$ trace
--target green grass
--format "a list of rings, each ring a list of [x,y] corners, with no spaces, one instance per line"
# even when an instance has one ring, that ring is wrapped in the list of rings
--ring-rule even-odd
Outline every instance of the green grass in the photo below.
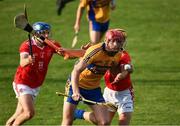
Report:
[[[180,7],[179,9],[180,1],[178,0],[116,0],[117,4],[117,9],[112,14],[110,27],[113,28],[120,27],[126,29],[128,34],[128,40],[127,49],[131,54],[135,70],[132,75],[135,91],[135,109],[131,124],[134,125],[180,125],[180,69],[180,39],[179,35],[180,31]],[[1,35],[0,44],[0,108],[0,125],[4,125],[9,116],[15,111],[16,105],[16,99],[11,85],[16,68],[19,63],[19,59],[18,48],[22,41],[27,38],[27,33],[13,27],[13,18],[17,13],[22,12],[24,3],[26,3],[30,22],[43,21],[50,23],[52,26],[52,37],[60,42],[65,47],[70,47],[73,36],[73,28],[78,0],[75,1],[68,4],[64,10],[61,16],[56,16],[55,0],[0,0],[0,37]],[[62,117],[63,98],[56,96],[55,91],[64,91],[64,86],[68,75],[71,71],[76,60],[71,60],[65,61],[59,56],[55,55],[52,59],[46,79],[36,100],[36,117],[24,124],[31,125],[59,125],[61,121]],[[79,36],[79,41],[76,47],[77,49],[85,42],[89,41],[88,23],[84,15],[82,22],[81,29]],[[76,120],[73,124],[90,125],[87,122],[80,120]],[[112,123],[113,125],[117,124],[117,114]],[[86,106],[81,104],[79,107],[84,109],[89,110]]]

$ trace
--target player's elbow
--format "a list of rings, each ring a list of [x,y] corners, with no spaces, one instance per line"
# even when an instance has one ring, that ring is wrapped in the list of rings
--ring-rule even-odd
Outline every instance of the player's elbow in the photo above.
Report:
[[[82,72],[81,68],[80,68],[76,65],[75,64],[73,71],[73,73],[81,73]]]

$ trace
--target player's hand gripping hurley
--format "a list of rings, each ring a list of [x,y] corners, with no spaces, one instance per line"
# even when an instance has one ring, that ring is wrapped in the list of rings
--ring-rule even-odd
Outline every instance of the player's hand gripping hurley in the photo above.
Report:
[[[118,110],[117,109],[117,106],[109,102],[97,102],[86,99],[82,97],[78,100],[85,102],[94,104],[98,105],[102,105],[107,107],[113,110],[114,111]],[[72,97],[64,93],[58,92],[55,93],[59,96]]]

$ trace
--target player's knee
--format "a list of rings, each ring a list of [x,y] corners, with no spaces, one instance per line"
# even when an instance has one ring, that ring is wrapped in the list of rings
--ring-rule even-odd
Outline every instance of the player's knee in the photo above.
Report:
[[[35,112],[36,111],[32,110],[30,111],[24,111],[24,113],[23,114],[26,119],[31,119],[33,116],[34,118]]]
[[[99,120],[98,123],[100,125],[110,125],[110,122],[107,120]]]
[[[7,126],[11,126],[13,123],[15,119],[14,117],[12,120],[12,118],[8,120],[5,125]]]
[[[63,115],[62,125],[72,125],[73,123],[73,119],[72,115]]]
[[[95,40],[91,40],[91,42],[93,45],[99,43]]]
[[[65,118],[67,119],[63,119],[62,121],[62,125],[72,125],[73,124],[73,120],[71,119]]]
[[[92,44],[96,44],[100,42],[100,40],[99,36],[92,36],[91,38],[91,42]]]
[[[119,122],[120,125],[129,125],[131,117],[131,113],[124,113],[120,115]]]

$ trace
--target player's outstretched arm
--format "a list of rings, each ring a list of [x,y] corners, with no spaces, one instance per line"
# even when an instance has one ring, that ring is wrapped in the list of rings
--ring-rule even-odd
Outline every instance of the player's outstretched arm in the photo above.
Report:
[[[64,56],[65,61],[67,59],[77,58],[81,57],[85,54],[85,50],[79,49],[73,49],[59,48],[56,52],[61,55]]]
[[[113,82],[112,83],[112,84],[116,84],[117,83],[121,80],[126,78],[128,74],[132,73],[133,72],[133,68],[132,64],[127,64],[123,65],[122,71],[117,74]]]

